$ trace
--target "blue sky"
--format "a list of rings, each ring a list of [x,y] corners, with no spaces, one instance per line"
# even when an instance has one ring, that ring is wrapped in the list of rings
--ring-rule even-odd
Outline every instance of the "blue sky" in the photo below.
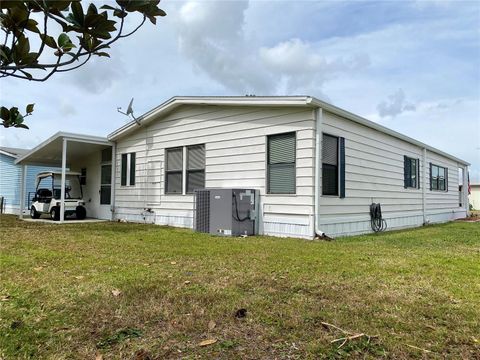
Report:
[[[471,178],[480,183],[480,1],[345,1],[317,2],[257,1],[185,2],[163,1],[162,6],[168,15],[155,26],[147,23],[135,36],[113,46],[110,59],[98,58],[80,70],[55,76],[45,83],[32,83],[15,79],[1,79],[0,90],[2,104],[17,105],[35,102],[37,110],[28,119],[31,130],[1,129],[0,143],[5,146],[32,147],[59,130],[99,135],[106,135],[127,121],[115,109],[119,106],[126,106],[131,97],[135,97],[135,113],[141,114],[174,95],[282,95],[305,94],[315,96],[451,153],[472,163]]]

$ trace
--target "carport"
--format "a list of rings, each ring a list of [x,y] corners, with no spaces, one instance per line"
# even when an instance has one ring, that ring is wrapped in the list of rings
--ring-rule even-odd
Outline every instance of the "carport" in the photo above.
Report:
[[[109,198],[114,200],[115,166],[115,144],[108,141],[107,138],[95,136],[63,132],[59,132],[54,135],[34,148],[30,151],[17,159],[15,163],[20,164],[22,168],[21,183],[20,218],[23,218],[23,212],[25,208],[26,176],[26,166],[31,165],[52,166],[61,168],[61,188],[60,211],[60,223],[65,222],[65,195],[66,173],[67,169],[79,168],[83,164],[101,153],[111,153],[110,161],[111,175],[110,191]],[[98,174],[94,171],[94,182],[101,182]]]

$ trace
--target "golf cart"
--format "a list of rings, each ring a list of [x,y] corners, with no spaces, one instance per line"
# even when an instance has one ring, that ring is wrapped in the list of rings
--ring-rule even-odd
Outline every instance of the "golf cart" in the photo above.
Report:
[[[60,218],[61,196],[61,172],[41,172],[37,175],[36,182],[36,190],[30,209],[30,217],[37,220],[42,214],[49,214],[52,220],[58,221]],[[80,182],[80,173],[74,172],[66,172],[65,179],[65,216],[69,216],[75,214],[77,219],[81,220],[85,219],[86,215],[85,203],[83,199],[83,194]]]

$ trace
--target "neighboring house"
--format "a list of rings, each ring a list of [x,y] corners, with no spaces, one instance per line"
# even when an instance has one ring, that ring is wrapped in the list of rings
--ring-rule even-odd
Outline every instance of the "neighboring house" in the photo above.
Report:
[[[476,183],[478,184],[472,184],[470,185],[471,189],[471,192],[469,196],[469,202],[472,206],[474,210],[480,210],[480,183]]]
[[[329,236],[351,235],[371,232],[370,203],[380,203],[389,229],[397,229],[465,217],[467,213],[467,201],[465,178],[469,163],[411,138],[312,97],[304,96],[282,97],[175,97],[115,131],[106,138],[95,138],[77,134],[58,133],[16,162],[23,164],[38,162],[48,155],[56,166],[61,165],[62,145],[66,149],[64,165],[75,171],[85,171],[94,184],[90,187],[87,179],[86,193],[91,194],[88,201],[95,216],[184,227],[193,226],[194,189],[218,187],[254,188],[260,190],[260,234],[312,238],[323,233]],[[102,204],[106,210],[98,211]]]
[[[6,147],[0,147],[0,196],[4,197],[4,212],[9,213],[18,214],[20,203],[20,185],[22,173],[21,172],[21,166],[15,164],[15,160],[19,157],[29,152],[29,149],[25,149]],[[28,204],[28,196],[35,191],[35,185],[36,176],[39,172],[51,169],[50,167],[36,166],[28,166],[26,169],[26,181],[25,204]]]

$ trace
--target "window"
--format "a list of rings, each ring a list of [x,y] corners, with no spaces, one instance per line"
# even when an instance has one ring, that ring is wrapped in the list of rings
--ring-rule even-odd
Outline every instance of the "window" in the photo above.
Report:
[[[80,185],[84,186],[85,184],[86,186],[86,183],[87,169],[85,168],[81,168],[80,183]]]
[[[135,184],[136,157],[136,153],[123,153],[121,159],[121,186],[134,186]]]
[[[267,164],[268,168],[267,181],[267,192],[270,194],[295,194],[296,186],[296,166],[295,162],[296,156],[296,137],[295,133],[286,133],[288,134],[270,135],[267,139]]]
[[[338,168],[338,137],[333,136],[325,134],[323,134],[322,149],[322,195],[332,195],[337,196],[339,187]]]
[[[205,149],[204,145],[195,145],[193,146],[188,146],[187,149],[187,188],[187,193],[192,193],[196,189],[200,189],[205,187]]]
[[[111,162],[112,160],[112,149],[110,148],[105,148],[107,149],[103,149],[101,155],[101,162],[103,163],[107,162]]]
[[[443,191],[448,191],[448,170],[447,168],[436,165],[430,163],[430,190]]]
[[[165,193],[176,194],[183,194],[183,190],[185,187],[187,193],[193,193],[195,189],[205,188],[205,144],[193,145],[185,147],[179,147],[166,149],[166,173],[165,177],[166,181],[165,188]],[[185,169],[183,158],[185,153],[186,159]]]
[[[409,158],[411,157],[404,156],[404,188],[420,188],[420,184],[419,167],[420,162],[419,159]]]
[[[183,190],[183,150],[182,146],[177,148],[166,149],[166,178],[165,193],[178,193],[182,194]]]

